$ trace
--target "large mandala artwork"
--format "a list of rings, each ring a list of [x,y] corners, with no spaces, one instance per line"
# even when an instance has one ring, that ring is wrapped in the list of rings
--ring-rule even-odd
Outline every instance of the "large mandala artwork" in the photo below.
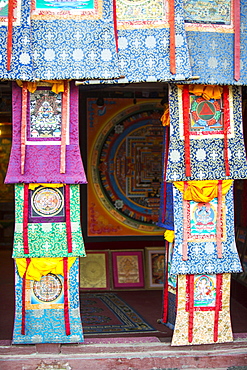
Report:
[[[156,102],[150,101],[143,101],[139,104],[133,105],[132,100],[126,99],[106,100],[104,109],[100,110],[93,99],[88,99],[89,113],[88,143],[91,150],[91,154],[88,159],[88,166],[91,178],[88,195],[88,236],[103,236],[138,235],[148,234],[153,235],[161,234],[162,230],[155,225],[158,220],[160,201],[160,191],[162,171],[162,157],[163,129],[160,120],[164,108]]]

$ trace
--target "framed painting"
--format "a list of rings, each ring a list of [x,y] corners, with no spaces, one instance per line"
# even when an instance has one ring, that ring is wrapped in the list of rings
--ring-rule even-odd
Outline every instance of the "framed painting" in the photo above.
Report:
[[[109,261],[109,251],[86,251],[87,256],[80,259],[80,289],[85,290],[110,290],[110,284]]]
[[[113,279],[113,285],[115,289],[122,288],[144,288],[144,282],[143,259],[143,251],[139,250],[131,251],[126,250],[124,251],[115,251],[111,252],[112,259]]]
[[[154,247],[146,247],[145,249],[146,271],[146,289],[163,289],[164,283],[164,274],[165,254],[165,249],[161,247],[156,248]]]
[[[133,104],[133,99],[117,98],[104,98],[104,106],[100,108],[97,104],[97,98],[87,98],[87,145],[89,149],[87,156],[88,179],[87,196],[87,237],[148,237],[156,237],[163,234],[163,229],[157,226],[160,203],[160,188],[162,180],[162,165],[163,127],[159,122],[164,109],[160,104],[160,100],[148,99],[138,99],[138,104]]]

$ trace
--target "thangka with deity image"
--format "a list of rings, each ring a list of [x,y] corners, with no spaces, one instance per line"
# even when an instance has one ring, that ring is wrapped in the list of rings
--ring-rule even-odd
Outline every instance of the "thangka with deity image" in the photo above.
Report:
[[[242,268],[235,244],[234,223],[233,196],[232,180],[226,180],[224,181],[207,181],[175,182],[173,186],[174,211],[175,241],[172,259],[171,274],[177,275],[182,274],[217,274],[237,272],[241,272]]]
[[[13,258],[46,257],[72,257],[85,256],[85,251],[80,222],[80,198],[79,185],[43,184],[15,184],[15,213],[16,215],[14,237]]]
[[[79,307],[79,258],[73,257],[65,258],[38,258],[16,259],[15,286],[15,314],[13,340],[13,344],[56,343],[76,343],[83,342],[82,326]]]
[[[204,274],[192,275],[178,275],[178,292],[176,320],[172,341],[172,346],[216,343],[229,342],[233,341],[230,316],[230,274],[219,274],[215,275],[209,274]]]
[[[52,81],[41,83],[22,83],[21,87],[13,82],[13,140],[9,164],[7,173],[5,183],[51,183],[74,184],[83,184],[87,183],[85,172],[83,166],[79,147],[78,128],[78,89],[73,82],[63,81]]]
[[[166,181],[177,181],[200,180],[246,179],[247,177],[247,165],[246,156],[243,138],[242,125],[241,88],[237,86],[224,86],[186,85],[170,85],[169,99],[170,115],[170,140]]]

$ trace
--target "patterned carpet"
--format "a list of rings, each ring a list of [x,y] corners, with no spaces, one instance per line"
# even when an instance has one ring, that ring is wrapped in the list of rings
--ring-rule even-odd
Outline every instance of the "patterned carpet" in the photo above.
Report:
[[[80,299],[81,315],[84,334],[98,335],[111,334],[118,334],[143,333],[156,332],[156,329],[148,323],[132,308],[114,293],[88,293],[80,292]]]

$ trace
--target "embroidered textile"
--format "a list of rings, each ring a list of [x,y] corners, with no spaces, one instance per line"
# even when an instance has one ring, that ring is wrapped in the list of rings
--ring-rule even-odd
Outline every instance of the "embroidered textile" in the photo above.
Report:
[[[117,19],[119,55],[119,64],[120,74],[126,77],[124,80],[132,82],[170,80],[177,79],[181,80],[190,77],[191,73],[187,46],[184,29],[184,25],[182,4],[182,0],[175,0],[175,30],[176,34],[175,43],[175,48],[176,74],[173,75],[170,71],[170,47],[169,43],[170,33],[168,18],[169,20],[169,3],[167,0],[163,3],[155,0],[135,1],[129,1],[117,0]]]
[[[230,274],[224,274],[219,276],[203,274],[204,275],[190,275],[189,279],[187,274],[178,276],[178,303],[175,326],[172,341],[172,345],[176,346],[187,345],[217,343],[228,342],[233,341],[231,326],[229,300],[230,302]],[[192,278],[193,285],[189,286],[189,282]]]
[[[190,116],[189,125],[189,131],[190,139],[189,141],[190,155],[191,177],[186,177],[185,172],[185,162],[184,158],[185,148],[185,140],[183,127],[182,94],[182,90],[175,85],[171,85],[169,97],[171,127],[167,174],[167,181],[206,180],[219,180],[227,179],[225,172],[224,141],[224,131],[219,123],[223,114],[221,108],[217,108],[220,103],[216,100],[202,100],[203,105],[201,106],[198,99],[204,99],[198,96],[190,95],[190,102],[188,107]],[[243,179],[247,177],[247,166],[242,129],[241,96],[241,89],[235,85],[229,88],[229,111],[230,121],[227,134],[228,154],[230,169],[230,179]],[[197,111],[197,116],[193,115],[194,111]]]
[[[108,0],[96,0],[93,2],[67,2],[63,3],[59,2],[52,4],[44,2],[33,1],[31,18],[32,40],[35,77],[39,79],[98,79],[102,78],[107,79],[117,78],[119,76],[118,65],[114,32],[112,8],[112,1]]]
[[[226,1],[220,0],[214,1],[213,7],[209,1],[197,1],[187,0],[184,3],[185,17],[185,26],[189,52],[191,59],[192,75],[201,77],[195,82],[206,84],[246,85],[247,81],[247,72],[245,67],[247,55],[247,35],[246,31],[247,15],[247,4],[245,0],[240,0],[240,11],[239,15],[240,19],[240,41],[238,47],[240,51],[240,78],[236,81],[234,77],[234,31],[235,27],[232,9],[233,1],[227,0]]]
[[[7,72],[7,48],[8,26],[8,1],[5,0],[1,1],[0,14],[0,65],[0,79],[5,79],[14,80],[18,79],[25,80],[31,80],[34,78],[33,69],[33,63],[31,51],[30,17],[30,2],[26,0],[15,0],[14,5],[13,29],[12,36],[12,50],[10,70]]]
[[[217,258],[216,235],[217,229],[216,225],[217,209],[217,197],[207,203],[197,203],[193,201],[185,201],[185,207],[188,209],[183,210],[183,198],[181,192],[173,185],[174,213],[175,235],[176,235],[172,260],[171,274],[194,274],[213,273],[218,274],[222,273],[241,272],[242,270],[235,243],[234,230],[233,193],[232,187],[225,197],[225,201],[223,200],[221,227],[220,234],[223,258]],[[182,260],[182,252],[185,235],[188,242],[188,260]],[[184,213],[187,215],[186,222],[184,222]],[[187,228],[185,229],[187,223]]]
[[[60,173],[61,129],[61,123],[63,116],[61,112],[62,108],[61,97],[62,93],[56,94],[50,91],[49,84],[41,87],[32,94],[28,92],[28,107],[22,106],[21,101],[21,97],[22,89],[13,82],[13,140],[10,159],[7,173],[5,183],[63,183],[70,184],[87,183],[79,148],[78,137],[78,88],[71,81],[70,88],[68,106],[68,115],[66,120],[67,124],[66,143],[66,168],[65,173]],[[24,142],[25,148],[25,152],[24,174],[21,174],[21,148],[20,144],[21,134],[21,120],[22,112],[26,109],[27,113],[26,138]]]
[[[28,213],[27,232],[28,253],[24,253],[24,219],[23,212],[25,207],[24,202],[24,184],[17,184],[15,187],[15,224],[13,258],[41,257],[50,257],[85,256],[85,252],[80,223],[80,198],[79,185],[70,185],[70,217],[72,244],[72,253],[68,251],[67,231],[67,226],[64,218],[59,210],[62,203],[64,208],[64,194],[59,190],[63,188],[55,189],[60,192],[58,200],[51,192],[56,188],[42,187],[37,188],[38,193],[29,189],[29,200]],[[43,194],[40,193],[42,190]],[[36,212],[38,208],[38,213]]]
[[[13,339],[13,344],[27,343],[25,344],[40,343],[74,343],[83,342],[82,326],[81,321],[79,307],[79,259],[78,257],[70,269],[68,281],[69,297],[69,305],[68,309],[71,335],[66,335],[65,331],[64,308],[65,298],[64,283],[64,279],[61,275],[49,274],[45,276],[39,281],[26,280],[26,286],[25,293],[26,297],[25,306],[25,335],[21,335],[22,319],[22,279],[19,275],[17,269],[15,275],[16,283],[15,296],[15,317]]]

